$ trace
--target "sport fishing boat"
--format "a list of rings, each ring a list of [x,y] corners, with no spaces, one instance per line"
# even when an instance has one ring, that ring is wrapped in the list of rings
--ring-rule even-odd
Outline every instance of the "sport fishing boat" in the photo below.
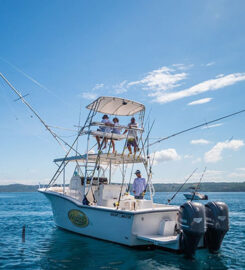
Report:
[[[86,107],[89,111],[88,116],[84,124],[80,129],[76,138],[65,156],[54,160],[58,168],[47,187],[38,190],[48,198],[51,204],[55,223],[58,227],[76,233],[133,247],[146,246],[156,246],[170,250],[182,252],[189,256],[193,256],[197,248],[206,248],[213,252],[219,251],[224,236],[229,229],[228,206],[223,202],[210,202],[205,205],[194,202],[186,202],[182,206],[154,203],[154,187],[152,183],[152,174],[151,169],[153,162],[151,156],[146,148],[149,134],[144,139],[144,124],[145,106],[135,101],[114,97],[100,97]],[[121,117],[133,117],[138,119],[139,126],[117,126],[117,128],[127,130],[126,134],[116,134],[104,129],[106,124],[95,120],[98,114],[103,114]],[[142,166],[145,170],[149,199],[137,199],[130,194],[130,187],[133,170],[136,165]],[[127,143],[132,134],[137,134],[137,152],[133,154],[126,153]],[[86,148],[85,153],[81,154],[73,147],[80,138],[85,138]],[[102,150],[102,143],[96,151],[97,144],[92,145],[96,137],[103,141],[108,139],[109,145],[108,150]],[[66,166],[73,166],[74,170],[68,186],[66,182]],[[112,140],[117,141],[117,146],[121,145],[121,151],[111,153],[110,148]],[[59,178],[63,179],[61,187],[55,184]],[[119,174],[113,179],[114,170],[119,168]],[[69,154],[73,151],[74,155]]]
[[[89,111],[84,125],[80,127],[77,136],[71,145],[65,141],[52,130],[26,100],[22,94],[0,73],[0,76],[19,98],[32,112],[40,121],[58,143],[69,147],[64,157],[53,160],[58,167],[47,186],[38,190],[47,197],[51,204],[55,224],[60,228],[83,235],[113,242],[133,247],[153,246],[183,253],[190,257],[194,256],[197,248],[205,248],[212,252],[216,252],[220,249],[223,239],[229,228],[228,206],[223,202],[209,202],[204,205],[200,203],[189,201],[181,205],[170,205],[170,200],[165,204],[154,203],[154,196],[155,192],[152,182],[152,166],[154,162],[154,155],[150,154],[149,148],[153,143],[149,144],[149,136],[152,125],[145,137],[144,122],[145,106],[134,101],[116,97],[100,97],[86,107]],[[130,189],[133,171],[135,166],[142,166],[145,170],[147,189],[150,199],[140,199],[135,196],[130,195]],[[100,114],[122,117],[136,117],[139,125],[116,125],[119,130],[125,129],[124,133],[117,132],[113,133],[105,122],[97,122],[96,117]],[[182,133],[234,115],[245,111],[237,112],[182,131],[156,141],[154,144]],[[134,154],[126,153],[130,141],[134,140]],[[78,149],[78,142],[84,137],[85,146],[82,152]],[[68,184],[66,174],[69,173],[68,167],[72,168],[71,178]],[[107,140],[109,144],[108,150],[102,148],[103,142],[106,146]],[[118,153],[114,148],[116,140]],[[98,141],[93,145],[94,138]],[[113,153],[111,153],[111,144],[113,148]],[[57,184],[59,180],[62,184]]]
[[[191,187],[190,189],[192,190],[188,193],[185,193],[183,194],[187,200],[208,200],[208,196],[206,194],[202,194],[196,191],[196,187]]]

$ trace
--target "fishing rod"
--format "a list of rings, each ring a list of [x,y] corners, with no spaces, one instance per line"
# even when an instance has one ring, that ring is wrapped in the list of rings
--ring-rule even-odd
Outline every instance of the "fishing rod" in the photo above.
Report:
[[[170,204],[170,202],[174,199],[177,194],[187,182],[192,176],[196,171],[198,169],[196,168],[191,174],[180,187],[176,192],[171,198],[172,199],[168,199],[168,204]]]
[[[147,135],[147,136],[144,141],[142,145],[142,147],[138,155],[139,158],[142,152],[143,151],[144,151],[145,144],[147,143],[149,136],[154,125],[155,121],[155,119],[152,123]]]
[[[196,187],[194,191],[192,196],[191,200],[192,202],[194,198],[197,190],[199,187],[204,175],[206,171],[207,167],[205,167],[203,172],[200,178],[199,182]]]
[[[149,146],[151,146],[161,142],[161,141],[166,140],[173,137],[189,131],[199,128],[218,121],[231,117],[238,114],[243,113],[245,112],[245,109],[242,110],[228,115],[225,115],[225,116],[206,122],[198,125],[181,131],[173,134],[166,137],[164,137],[150,144]]]
[[[154,187],[151,181],[152,177],[152,167],[154,163],[155,157],[156,152],[154,152],[153,157],[151,163],[150,160],[150,155],[149,158],[149,172],[147,172],[147,179],[148,177],[144,192],[145,195],[147,188],[149,188],[151,199],[151,201],[153,196],[154,196],[155,192]],[[152,185],[150,186],[149,187],[149,182]],[[153,194],[152,193],[153,190]]]

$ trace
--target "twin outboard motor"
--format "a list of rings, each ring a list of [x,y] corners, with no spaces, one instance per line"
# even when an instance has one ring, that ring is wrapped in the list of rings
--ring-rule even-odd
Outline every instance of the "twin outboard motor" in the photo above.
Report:
[[[196,202],[187,202],[180,206],[179,221],[179,223],[181,231],[182,232],[180,238],[180,247],[183,252],[188,256],[186,257],[193,257],[200,241],[204,235],[205,233],[205,209],[204,205],[201,204]]]
[[[206,223],[207,229],[205,235],[205,245],[209,250],[211,252],[217,252],[220,248],[223,239],[225,235],[229,229],[229,225],[228,206],[223,202],[210,202],[205,205]]]

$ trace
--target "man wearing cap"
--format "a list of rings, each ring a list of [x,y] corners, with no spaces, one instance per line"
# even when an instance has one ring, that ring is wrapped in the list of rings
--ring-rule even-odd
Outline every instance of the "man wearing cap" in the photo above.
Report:
[[[135,173],[137,177],[137,178],[134,179],[133,188],[133,192],[135,196],[135,199],[143,199],[144,195],[144,193],[146,190],[146,182],[145,178],[143,178],[141,177],[141,173],[138,169]]]

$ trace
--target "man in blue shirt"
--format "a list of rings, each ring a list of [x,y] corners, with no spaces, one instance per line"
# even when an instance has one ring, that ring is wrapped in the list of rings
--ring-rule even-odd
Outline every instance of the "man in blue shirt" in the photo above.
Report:
[[[137,177],[137,178],[134,179],[133,188],[133,192],[135,196],[135,199],[143,199],[145,191],[146,191],[146,182],[145,178],[143,178],[141,177],[141,173],[138,169],[135,173]]]

